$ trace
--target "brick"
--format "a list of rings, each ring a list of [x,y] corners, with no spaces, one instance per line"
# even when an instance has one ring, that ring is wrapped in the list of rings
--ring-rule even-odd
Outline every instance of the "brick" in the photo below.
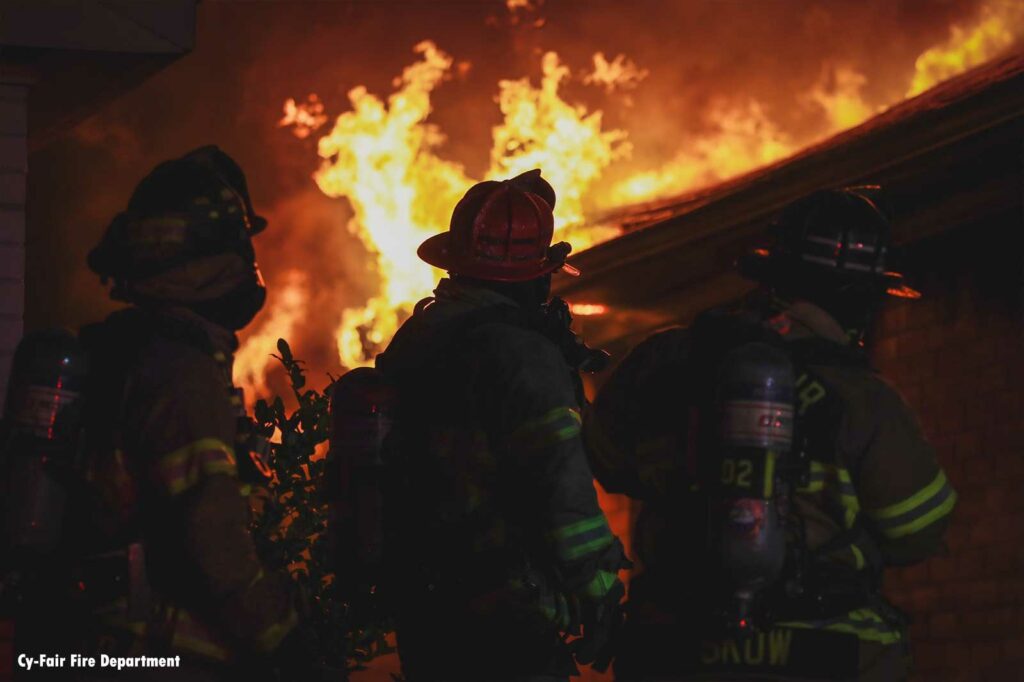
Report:
[[[24,244],[25,240],[25,213],[23,209],[19,209],[8,207],[0,207],[0,244]]]
[[[27,135],[27,107],[24,101],[0,99],[0,135],[19,135],[23,136]]]
[[[1001,607],[981,610],[969,611],[963,614],[959,620],[959,634],[964,637],[975,638],[997,638],[1004,635],[1014,623],[1017,614],[1016,610],[1010,607]]]
[[[27,172],[27,137],[23,135],[8,135],[0,134],[0,170],[9,171]]]
[[[955,559],[951,557],[937,557],[932,559],[928,563],[929,579],[935,583],[940,583],[952,580],[959,576]]]
[[[0,353],[0,413],[2,413],[7,392],[7,386],[10,374],[10,369],[13,353]]]
[[[1014,576],[1019,574],[1024,565],[1024,548],[1015,551],[1009,550],[1005,547],[996,547],[988,550],[985,559],[986,574],[991,577]],[[1017,537],[1021,534],[1018,530]]]
[[[995,460],[996,472],[999,479],[1004,481],[1011,480],[1016,480],[1024,476],[1024,453],[1017,451],[1008,452],[1003,451],[995,453]]]
[[[927,628],[928,636],[935,638],[956,638],[959,634],[959,621],[958,617],[955,613],[947,612],[930,615],[927,624]]]
[[[946,534],[946,543],[951,550],[955,553],[961,551],[969,545],[969,528],[966,524],[956,522],[956,517],[954,517],[954,522],[950,527]]]
[[[995,580],[977,580],[967,583],[967,589],[968,603],[973,607],[989,606],[999,604],[1003,601],[1003,597],[1000,587],[1000,583]]]
[[[968,462],[966,468],[966,483],[970,484],[974,483],[983,484],[991,481],[994,475],[994,465],[992,459],[977,457]]]
[[[980,440],[976,431],[962,431],[954,436],[956,457],[966,459],[971,458],[978,455],[980,451]]]
[[[0,280],[0,315],[10,315],[20,317],[24,315],[25,293],[24,282],[21,280]]]
[[[0,101],[25,102],[27,99],[28,85],[19,85],[9,82],[0,82]]]
[[[10,245],[0,244],[0,279],[20,279],[24,278],[25,270],[25,260],[24,247],[20,245]]]
[[[26,175],[23,173],[10,171],[8,172],[0,172],[0,205],[10,205],[21,206],[25,204],[26,188]]]
[[[989,664],[997,660],[1000,654],[1000,647],[998,642],[975,642],[971,644],[971,664],[977,669]]]
[[[1024,636],[1018,635],[1017,637],[1001,642],[1001,659],[1008,661],[1020,661],[1024,660]]]
[[[13,352],[23,333],[23,322],[20,316],[0,316],[0,353]]]

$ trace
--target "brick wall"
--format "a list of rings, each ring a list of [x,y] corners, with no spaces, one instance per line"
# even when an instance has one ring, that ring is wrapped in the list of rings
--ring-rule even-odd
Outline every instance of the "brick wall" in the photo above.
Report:
[[[1024,680],[1024,323],[1022,312],[1019,236],[1007,241],[1003,234],[1020,234],[1020,217],[1002,224],[1004,229],[964,230],[965,234],[921,251],[913,270],[930,272],[921,283],[925,299],[891,304],[882,315],[874,348],[876,366],[894,382],[918,413],[923,426],[960,498],[948,535],[948,552],[920,565],[887,573],[887,592],[893,601],[912,614],[911,638],[917,670],[915,680]]]
[[[23,332],[25,249],[25,195],[27,164],[27,113],[26,108],[27,86],[0,82],[0,411],[3,407],[12,353]]]

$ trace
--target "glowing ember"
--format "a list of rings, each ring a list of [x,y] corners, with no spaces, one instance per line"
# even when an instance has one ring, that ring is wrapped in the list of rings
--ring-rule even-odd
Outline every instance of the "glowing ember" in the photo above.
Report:
[[[251,406],[255,399],[267,393],[266,376],[267,368],[277,350],[277,339],[290,337],[297,323],[305,318],[308,298],[308,282],[306,273],[294,270],[285,273],[284,284],[271,288],[270,304],[258,329],[248,335],[235,357],[234,368],[234,383],[244,389],[247,403]]]
[[[919,56],[915,65],[916,71],[906,97],[917,95],[938,83],[991,59],[1010,48],[1024,34],[1024,4],[1018,0],[993,0],[983,6],[975,22],[967,26],[952,25],[949,38],[944,44],[931,48]]]
[[[324,111],[324,106],[316,94],[310,94],[305,103],[297,104],[295,100],[290,98],[284,103],[284,116],[278,122],[279,127],[293,126],[293,134],[300,139],[304,139],[327,122],[328,118]]]
[[[605,314],[608,309],[606,305],[589,303],[570,303],[570,311],[572,315],[584,317],[589,316],[597,316]]]

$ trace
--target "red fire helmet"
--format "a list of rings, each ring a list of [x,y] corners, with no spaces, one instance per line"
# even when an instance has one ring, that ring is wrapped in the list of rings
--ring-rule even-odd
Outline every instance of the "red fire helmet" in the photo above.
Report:
[[[564,262],[572,248],[566,241],[552,245],[555,192],[541,176],[541,170],[534,169],[509,180],[480,182],[470,188],[454,209],[449,231],[433,236],[422,243],[417,252],[423,261],[454,274],[487,280],[513,282],[528,281],[559,269],[578,276],[578,271]]]

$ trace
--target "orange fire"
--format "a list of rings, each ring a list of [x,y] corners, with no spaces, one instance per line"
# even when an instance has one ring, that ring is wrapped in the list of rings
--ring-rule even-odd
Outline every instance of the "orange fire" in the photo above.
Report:
[[[599,316],[605,314],[608,310],[607,306],[603,304],[587,303],[570,303],[570,311],[572,315],[581,317],[594,316]]]
[[[923,52],[916,61],[914,78],[907,92],[907,97],[915,96],[941,82],[993,58],[1014,45],[1024,32],[1024,4],[1018,0],[992,0],[982,6],[979,16],[972,23],[965,25],[952,25],[948,41]]]
[[[330,197],[347,197],[355,213],[348,227],[375,257],[381,292],[362,307],[344,310],[336,335],[339,358],[346,368],[369,364],[419,299],[429,295],[441,273],[417,259],[415,249],[426,237],[446,229],[452,206],[473,182],[461,165],[441,158],[437,152],[445,137],[435,126],[424,122],[431,111],[431,93],[448,75],[454,60],[431,43],[426,41],[415,48],[421,59],[407,68],[396,82],[398,89],[384,101],[360,86],[348,92],[353,109],[337,117],[333,129],[319,141],[319,155],[325,160],[314,177],[321,190]],[[494,128],[489,178],[505,178],[539,167],[560,193],[555,213],[556,231],[568,234],[579,249],[613,235],[612,230],[577,232],[585,223],[583,196],[608,166],[627,152],[624,131],[604,131],[600,113],[566,103],[559,95],[560,84],[571,74],[553,52],[542,59],[543,77],[538,88],[527,79],[499,81],[498,103],[505,120]]]
[[[277,342],[279,338],[287,338],[291,336],[296,326],[305,317],[309,293],[307,274],[293,269],[285,274],[283,285],[274,289],[275,293],[268,310],[257,329],[248,335],[244,343],[235,356],[234,371],[234,382],[244,389],[246,403],[251,406],[255,399],[267,395],[266,371],[273,354],[277,353]]]
[[[704,134],[683,138],[668,162],[632,157],[628,130],[606,129],[602,112],[566,101],[563,85],[574,75],[555,52],[542,55],[540,83],[525,78],[498,81],[497,100],[503,121],[494,127],[487,178],[504,178],[539,167],[558,192],[555,229],[578,250],[618,235],[618,229],[595,224],[597,212],[692,191],[785,158],[808,145],[860,123],[892,104],[869,99],[865,94],[868,77],[850,64],[832,64],[809,90],[798,97],[797,105],[819,110],[824,126],[798,135],[773,119],[757,99],[711,99],[702,114],[708,123]],[[354,214],[346,226],[370,252],[379,280],[378,293],[362,306],[342,310],[335,337],[339,359],[346,368],[366,365],[382,349],[418,300],[428,295],[441,274],[417,259],[415,249],[426,237],[446,229],[452,207],[473,181],[462,165],[441,156],[445,133],[428,121],[435,91],[453,72],[453,58],[427,40],[414,48],[419,58],[394,80],[395,90],[384,99],[359,85],[348,92],[351,109],[341,114],[317,143],[322,162],[313,179],[324,194],[348,200]],[[951,27],[948,40],[920,54],[907,90],[908,97],[1009,49],[1024,32],[1024,4],[1015,0],[989,0],[972,21]],[[258,331],[248,337],[240,354],[239,372],[257,392],[265,390],[261,377],[276,337],[288,337],[305,304],[306,288],[294,282],[281,291],[271,290],[273,304]],[[591,70],[578,72],[575,79],[628,106],[631,90],[641,86],[648,72],[621,54],[611,60],[597,52]],[[321,102],[312,94],[304,104],[287,101],[281,126],[292,126],[297,137],[309,136],[327,120]],[[510,12],[536,11],[544,4],[533,0],[506,0]],[[454,69],[468,69],[468,61]]]
[[[295,100],[291,98],[287,99],[284,105],[284,116],[278,121],[278,127],[292,126],[296,137],[303,139],[320,128],[329,119],[324,112],[324,106],[316,94],[310,94],[305,103],[297,104]]]

